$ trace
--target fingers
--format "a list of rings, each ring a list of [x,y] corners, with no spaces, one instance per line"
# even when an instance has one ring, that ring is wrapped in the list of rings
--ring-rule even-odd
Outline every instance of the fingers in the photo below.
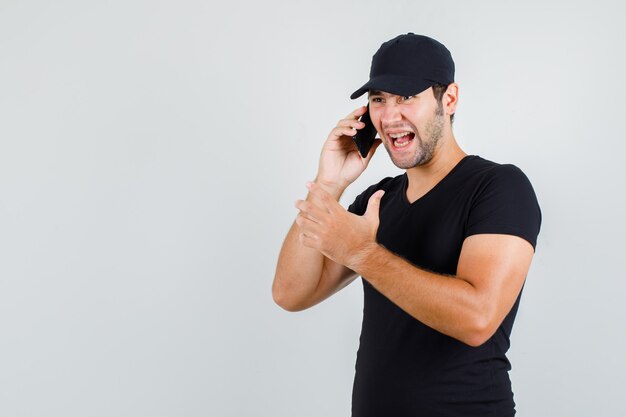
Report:
[[[339,137],[346,136],[354,136],[357,130],[362,128],[366,125],[357,119],[366,112],[367,108],[363,106],[356,109],[349,114],[343,119],[338,122],[336,126],[331,132],[331,136]]]
[[[345,119],[357,119],[361,116],[367,111],[367,107],[366,106],[362,106],[354,110],[345,117]]]
[[[306,185],[309,190],[309,194],[307,200],[327,213],[331,214],[335,213],[337,209],[342,208],[334,197],[321,186],[321,185],[314,182],[310,182],[306,184]]]
[[[299,242],[304,246],[316,249],[319,244],[319,239],[317,236],[311,235],[304,233],[300,233],[298,236]]]
[[[357,127],[348,126],[337,126],[331,131],[330,136],[332,138],[340,138],[345,136],[350,137],[354,136],[356,134],[357,128]],[[364,125],[362,126],[357,126],[361,129]],[[357,122],[355,123],[359,123],[361,122]]]
[[[363,128],[366,124],[358,120],[352,119],[343,119],[338,122],[338,123],[336,127],[348,127],[354,129],[354,130]]]
[[[306,201],[298,200],[295,205],[300,211],[296,218],[295,222],[300,229],[299,238],[300,243],[306,246],[316,248],[319,240],[318,236],[323,229],[322,222],[320,219],[322,217],[322,209],[310,202]]]
[[[307,218],[303,213],[299,213],[295,221],[300,228],[300,232],[310,237],[317,237],[317,233],[319,232],[319,224]]]
[[[296,206],[300,211],[295,221],[300,230],[298,237],[301,244],[321,251],[321,245],[329,230],[333,230],[337,218],[334,214],[338,207],[342,208],[336,200],[320,185],[310,181],[307,185],[309,192],[306,201],[300,200],[296,201]]]
[[[322,223],[324,216],[328,214],[328,211],[316,204],[310,201],[297,200],[295,206],[300,212],[299,216],[300,215],[304,218],[316,223]]]
[[[316,225],[321,225],[328,224],[330,219],[339,208],[343,209],[333,197],[318,184],[310,182],[306,185],[309,190],[309,194],[306,201],[302,200],[297,200],[294,205],[300,212],[295,222],[300,226],[311,229]]]

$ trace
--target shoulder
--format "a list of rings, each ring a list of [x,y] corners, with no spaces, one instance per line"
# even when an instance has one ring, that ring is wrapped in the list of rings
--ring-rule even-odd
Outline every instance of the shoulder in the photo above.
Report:
[[[535,246],[541,222],[541,212],[536,195],[530,181],[521,169],[512,164],[500,164],[479,158],[471,172],[475,179],[468,228],[472,231],[468,234],[498,232],[522,235]]]
[[[529,180],[522,170],[513,164],[501,164],[472,155],[468,157],[468,161],[463,167],[463,173],[462,177],[479,188],[504,187],[523,187],[533,189]]]
[[[500,164],[489,161],[485,161],[490,163],[485,165],[482,174],[481,182],[486,188],[509,194],[518,192],[523,193],[526,197],[530,196],[536,200],[534,190],[530,181],[523,171],[518,167],[512,164]]]

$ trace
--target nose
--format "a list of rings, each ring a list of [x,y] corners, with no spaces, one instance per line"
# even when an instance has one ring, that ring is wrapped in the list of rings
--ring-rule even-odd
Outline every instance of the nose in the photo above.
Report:
[[[385,104],[382,110],[381,115],[381,123],[383,127],[384,127],[395,122],[400,121],[402,117],[398,103],[390,102]]]

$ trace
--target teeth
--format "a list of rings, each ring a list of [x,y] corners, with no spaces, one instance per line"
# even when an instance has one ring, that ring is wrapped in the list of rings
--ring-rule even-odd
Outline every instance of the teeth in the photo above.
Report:
[[[388,135],[393,141],[393,143],[396,148],[400,148],[408,146],[411,141],[411,140],[407,138],[406,140],[400,141],[398,139],[405,137],[411,134],[413,132],[406,131],[405,132],[395,133],[391,133]]]

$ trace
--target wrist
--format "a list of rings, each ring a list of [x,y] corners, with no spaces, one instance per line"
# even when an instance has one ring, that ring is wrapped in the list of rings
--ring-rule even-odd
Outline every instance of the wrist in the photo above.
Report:
[[[316,183],[325,191],[335,198],[337,202],[345,190],[347,188],[330,181],[326,181],[318,177],[313,181]]]
[[[348,267],[362,276],[366,274],[369,269],[371,269],[371,264],[373,260],[380,259],[380,251],[384,249],[375,241],[367,243],[354,253],[350,258],[346,265]]]

